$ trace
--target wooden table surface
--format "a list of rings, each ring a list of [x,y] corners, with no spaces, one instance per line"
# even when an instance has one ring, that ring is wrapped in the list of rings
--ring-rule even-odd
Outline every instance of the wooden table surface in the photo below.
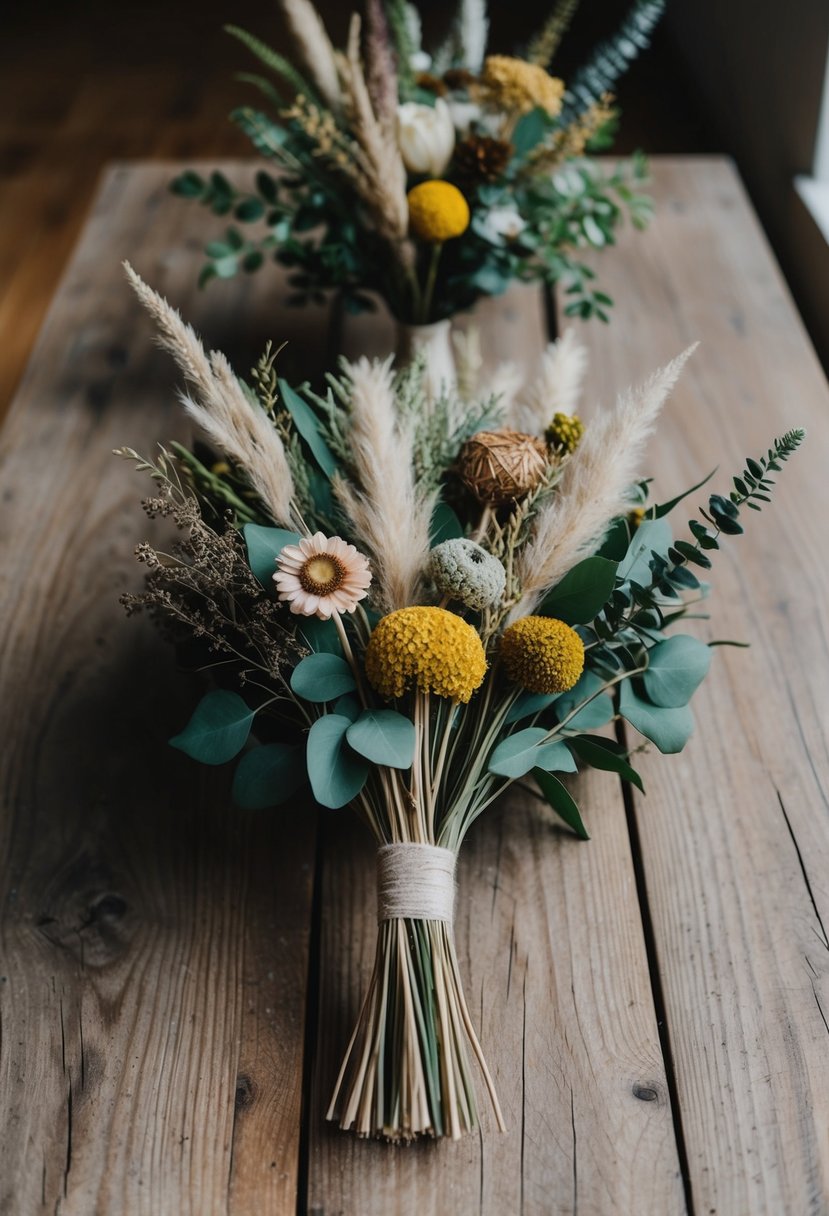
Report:
[[[125,443],[144,451],[181,433],[173,366],[159,353],[119,270],[125,256],[245,371],[268,338],[291,340],[281,366],[288,379],[316,375],[335,355],[327,313],[286,312],[275,274],[195,290],[200,245],[216,222],[166,194],[173,165],[116,165],[105,176],[87,227],[55,299],[2,436],[1,710],[4,757],[0,842],[0,1214],[199,1216],[309,1212],[319,1216],[513,1216],[799,1215],[829,1213],[829,665],[827,661],[829,392],[786,289],[730,164],[720,159],[661,159],[654,164],[655,221],[646,237],[628,233],[598,264],[616,306],[611,325],[582,327],[591,355],[588,404],[646,375],[697,338],[701,343],[651,445],[657,496],[691,484],[718,463],[721,486],[779,432],[805,424],[809,441],[781,475],[775,503],[715,559],[712,621],[700,623],[701,637],[749,640],[751,650],[717,649],[711,676],[695,699],[698,731],[681,757],[640,756],[648,797],[627,795],[608,773],[580,777],[578,793],[593,840],[580,844],[519,795],[482,820],[462,853],[457,938],[463,978],[510,1129],[500,1136],[486,1118],[479,1138],[399,1149],[358,1141],[323,1124],[322,1113],[374,954],[372,851],[351,817],[298,805],[253,815],[231,810],[224,771],[204,771],[164,745],[190,711],[195,692],[149,624],[124,619],[117,594],[141,580],[130,551],[146,530],[137,502],[147,488],[110,450]],[[544,340],[539,300],[523,291],[483,310],[488,356],[529,356]],[[348,349],[383,347],[386,331],[377,319],[344,335]]]

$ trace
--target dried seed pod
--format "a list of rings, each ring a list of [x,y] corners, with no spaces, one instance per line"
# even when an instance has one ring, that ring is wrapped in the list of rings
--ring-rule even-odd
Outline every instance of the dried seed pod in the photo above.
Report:
[[[548,455],[546,445],[540,438],[513,430],[504,429],[496,431],[481,431],[465,444],[459,456],[458,469],[461,479],[482,503],[493,506],[500,506],[520,500],[537,485],[548,466]]]

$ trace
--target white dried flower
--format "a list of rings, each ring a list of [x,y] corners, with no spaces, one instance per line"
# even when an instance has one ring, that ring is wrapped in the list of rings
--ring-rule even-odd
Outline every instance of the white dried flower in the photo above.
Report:
[[[434,107],[416,102],[405,102],[398,107],[397,126],[398,145],[406,168],[410,173],[437,178],[442,176],[449,164],[455,147],[455,129],[448,106],[442,99],[437,98]]]
[[[515,206],[506,205],[490,209],[476,224],[476,231],[493,245],[502,245],[507,242],[517,239],[527,225]]]

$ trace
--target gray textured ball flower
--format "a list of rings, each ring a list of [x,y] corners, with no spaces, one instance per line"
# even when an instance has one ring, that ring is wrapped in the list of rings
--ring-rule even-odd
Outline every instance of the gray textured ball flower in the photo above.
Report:
[[[506,573],[500,561],[471,540],[459,538],[445,541],[433,548],[430,554],[429,572],[438,590],[469,607],[480,611],[495,604],[501,597],[505,587]]]

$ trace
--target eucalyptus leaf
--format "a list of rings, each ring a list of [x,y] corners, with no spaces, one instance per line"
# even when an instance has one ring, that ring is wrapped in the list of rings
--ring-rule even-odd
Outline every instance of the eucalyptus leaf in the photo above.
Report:
[[[251,749],[242,756],[235,770],[232,789],[233,800],[243,809],[256,810],[278,805],[285,801],[305,783],[306,773],[301,747],[277,743],[268,743]]]
[[[549,805],[576,834],[579,838],[586,841],[590,839],[589,834],[582,820],[579,809],[566,787],[553,775],[537,768],[532,774]]]
[[[346,733],[351,725],[349,718],[342,715],[326,714],[313,723],[308,735],[306,754],[308,776],[314,796],[320,805],[333,809],[343,807],[360,793],[368,777],[369,763],[351,749],[346,738]]]
[[[594,619],[610,597],[614,587],[618,563],[599,556],[591,556],[580,562],[569,571],[544,599],[539,610],[541,614],[559,619],[570,625],[589,623]]]
[[[354,690],[356,685],[353,673],[347,661],[340,655],[324,652],[310,654],[301,660],[294,669],[290,681],[292,691],[307,701],[321,703],[335,700],[340,696]]]
[[[345,694],[337,699],[333,707],[333,713],[339,715],[347,717],[351,723],[355,722],[360,715],[361,711],[361,707],[356,697],[350,694]]]
[[[644,520],[635,531],[625,557],[619,565],[617,572],[618,578],[646,586],[651,582],[650,563],[652,550],[664,555],[672,541],[672,530],[666,518],[660,519]]]
[[[690,635],[674,635],[659,643],[648,652],[648,667],[643,677],[643,684],[649,700],[659,707],[675,708],[686,705],[709,671],[712,656],[709,647]]]
[[[571,691],[561,695],[556,702],[556,715],[559,722],[563,721],[573,710],[577,710],[566,724],[566,730],[583,731],[596,729],[607,724],[613,718],[613,706],[612,697],[606,693],[599,693],[606,682],[593,671],[585,671]]]
[[[201,699],[185,729],[169,740],[170,745],[202,763],[210,765],[220,765],[235,757],[242,749],[247,741],[255,714],[238,693],[228,690],[217,689],[209,692]]]
[[[363,711],[347,730],[347,738],[351,747],[362,756],[374,763],[400,769],[410,769],[414,760],[415,740],[415,727],[410,719],[391,709],[369,709]]]
[[[512,137],[512,142],[515,156],[523,158],[534,148],[545,139],[552,126],[551,118],[545,110],[540,107],[536,107],[523,116],[516,125]]]
[[[312,651],[342,655],[342,647],[337,629],[333,620],[323,620],[317,617],[307,617],[302,619],[297,631],[300,640],[305,642]]]
[[[509,735],[496,746],[488,762],[488,771],[496,775],[515,779],[524,775],[535,767],[546,770],[575,771],[576,766],[568,749],[561,740],[545,740],[549,732],[545,727],[528,727]]]
[[[628,680],[620,686],[620,713],[638,732],[653,742],[660,751],[666,754],[673,754],[682,750],[693,732],[694,724],[693,715],[687,706],[668,708],[657,706],[639,697]]]
[[[644,794],[644,789],[641,777],[629,763],[622,749],[614,742],[599,736],[590,736],[584,735],[570,740],[568,745],[585,763],[596,769],[616,773],[625,780],[635,785]]]
[[[300,538],[298,534],[280,528],[248,523],[243,527],[243,532],[248,554],[248,562],[255,576],[263,586],[270,590],[275,588],[273,577],[276,571],[276,559],[283,548],[289,544],[297,544]]]

